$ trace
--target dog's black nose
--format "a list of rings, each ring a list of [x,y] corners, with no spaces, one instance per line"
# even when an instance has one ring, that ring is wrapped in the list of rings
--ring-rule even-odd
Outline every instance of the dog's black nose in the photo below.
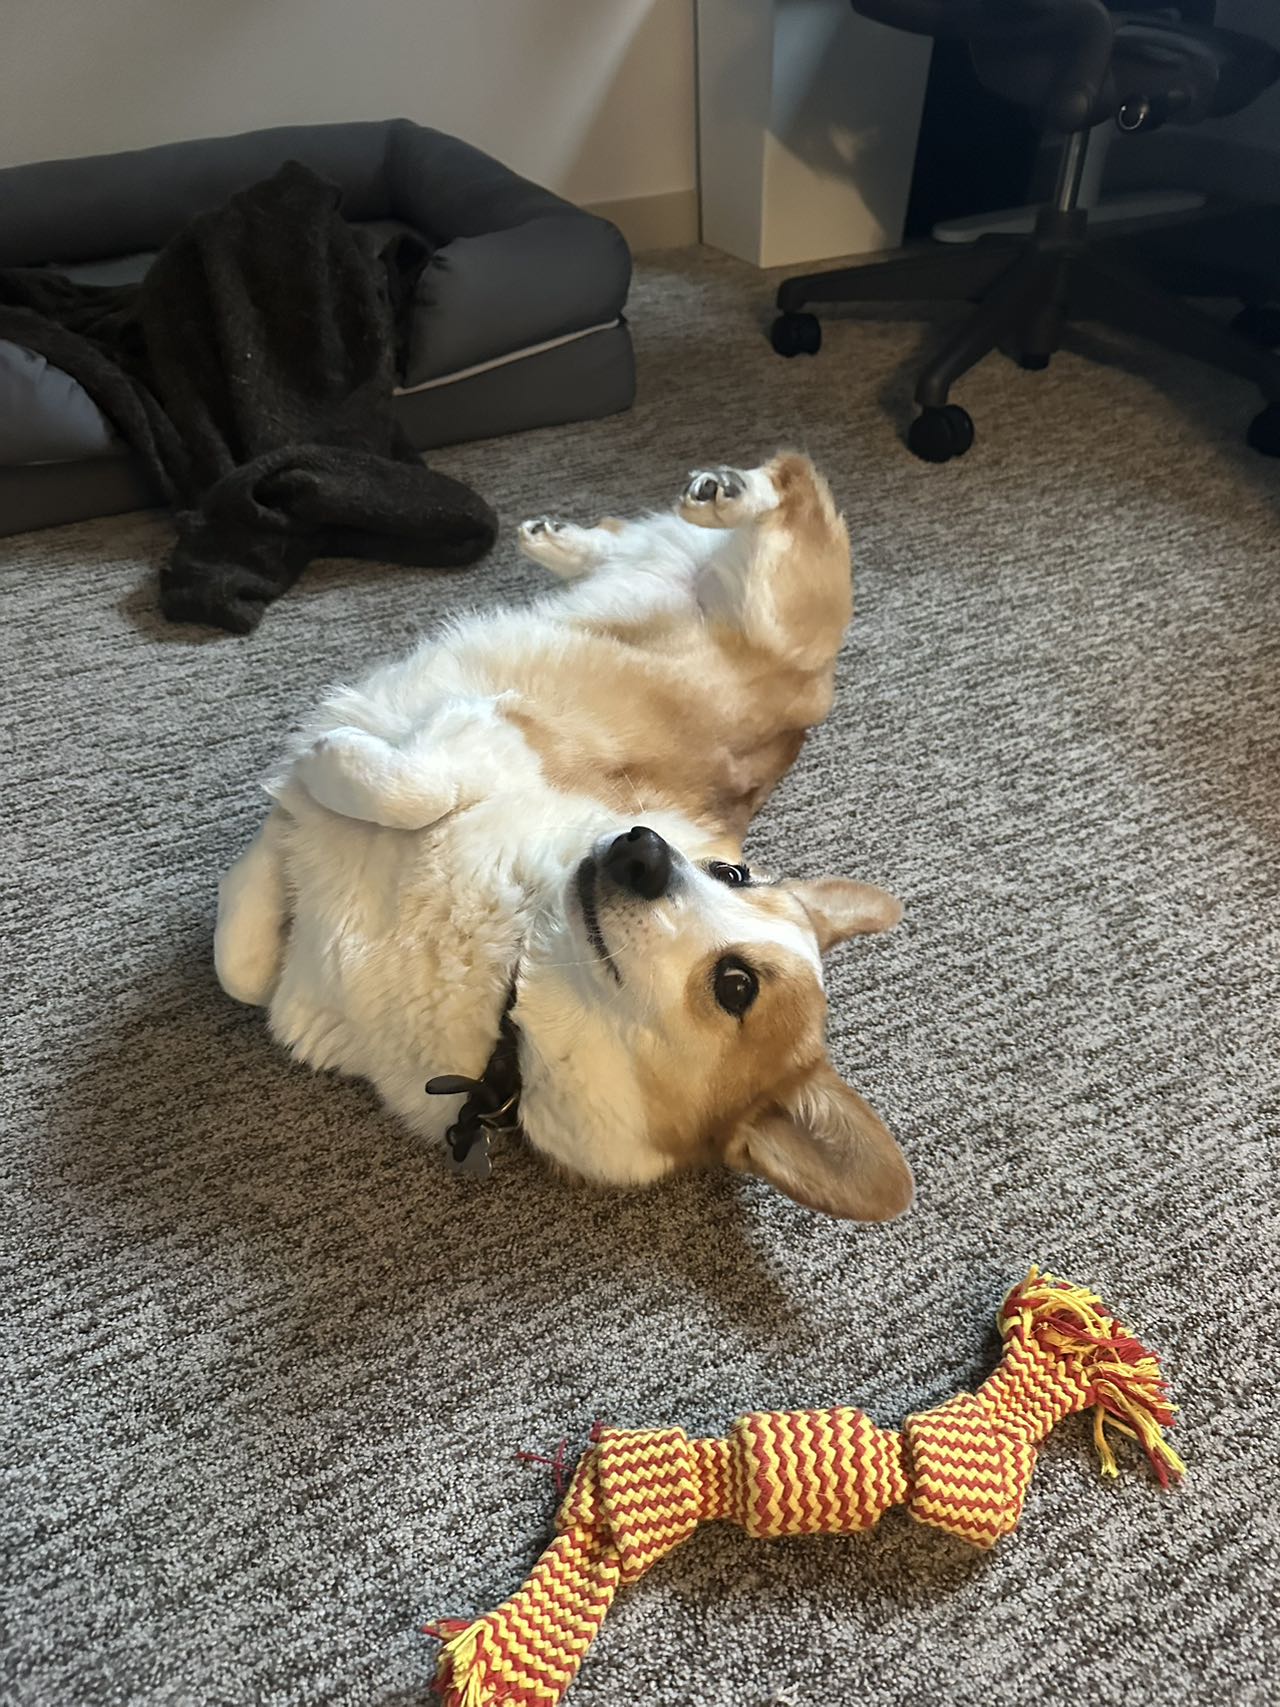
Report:
[[[666,893],[671,881],[672,859],[670,847],[656,832],[646,826],[636,826],[615,839],[603,857],[602,863],[606,876],[620,886],[645,899],[654,900]]]

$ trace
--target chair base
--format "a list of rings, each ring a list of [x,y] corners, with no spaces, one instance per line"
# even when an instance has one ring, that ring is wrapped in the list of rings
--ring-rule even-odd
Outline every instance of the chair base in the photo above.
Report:
[[[973,427],[948,397],[958,379],[997,346],[1009,347],[1025,368],[1044,368],[1060,345],[1064,325],[1074,319],[1096,320],[1255,383],[1268,405],[1249,431],[1249,443],[1263,454],[1280,455],[1276,422],[1280,412],[1280,357],[1240,329],[1225,325],[1171,295],[1134,268],[1089,246],[1085,210],[1047,207],[1039,213],[1034,231],[1027,239],[984,238],[967,247],[945,246],[824,273],[787,279],[779,288],[772,342],[780,354],[817,353],[821,332],[807,305],[845,302],[968,301],[976,304],[974,313],[947,339],[918,376],[914,397],[922,412],[907,438],[910,448],[926,460],[943,462],[968,450]]]
[[[1119,193],[1088,206],[1090,226],[1095,229],[1109,225],[1136,227],[1149,220],[1162,222],[1203,211],[1207,197],[1198,191],[1153,191]],[[1025,206],[944,221],[934,226],[930,236],[938,243],[970,243],[987,235],[1024,236],[1033,233],[1039,210],[1038,206]]]

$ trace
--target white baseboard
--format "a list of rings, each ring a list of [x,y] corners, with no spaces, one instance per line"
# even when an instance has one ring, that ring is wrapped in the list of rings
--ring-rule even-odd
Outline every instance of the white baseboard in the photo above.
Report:
[[[657,249],[681,247],[696,244],[699,239],[699,209],[697,189],[689,189],[605,202],[585,204],[586,211],[610,220],[619,228],[634,253]]]

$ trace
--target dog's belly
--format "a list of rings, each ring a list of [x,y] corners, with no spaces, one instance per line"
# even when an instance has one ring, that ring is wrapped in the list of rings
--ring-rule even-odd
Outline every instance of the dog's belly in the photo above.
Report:
[[[268,1011],[272,1033],[296,1055],[316,1069],[333,1069],[370,1080],[388,1103],[417,1129],[434,1135],[443,1131],[454,1105],[426,1098],[423,1082],[434,1072],[480,1073],[492,1046],[512,964],[526,925],[527,901],[505,868],[500,849],[490,846],[490,858],[478,860],[455,824],[408,835],[303,808],[291,828],[286,854],[294,908],[284,965]]]
[[[733,859],[745,822],[798,747],[800,732],[779,728],[699,621],[679,622],[650,647],[533,612],[479,618],[445,646],[432,645],[327,700],[303,741],[344,724],[395,747],[397,788],[449,774],[436,817],[417,828],[391,826],[320,807],[298,779],[276,793],[291,822],[283,840],[292,925],[268,1015],[274,1035],[310,1066],[365,1077],[412,1127],[433,1137],[444,1133],[457,1102],[426,1097],[424,1083],[434,1072],[478,1076],[492,1049],[514,962],[542,907],[560,911],[567,876],[599,838],[643,819],[679,846]]]
[[[466,620],[446,642],[433,641],[328,700],[300,738],[303,747],[337,727],[354,725],[405,754],[404,776],[380,778],[374,806],[331,796],[334,808],[402,827],[427,823],[469,795],[472,800],[537,781],[556,794],[586,794],[615,813],[675,807],[706,828],[740,840],[751,818],[798,751],[806,727],[826,716],[831,679],[769,659],[763,679],[761,658],[720,642],[692,603],[648,626],[612,628],[573,614],[571,607],[495,612]]]
[[[524,789],[510,789],[421,832],[403,832],[341,818],[296,798],[284,850],[293,913],[283,967],[268,1010],[272,1033],[309,1066],[365,1078],[414,1129],[433,1138],[442,1134],[457,1108],[457,1099],[426,1097],[424,1081],[437,1072],[479,1076],[492,1050],[515,962],[543,907],[559,908],[566,877],[605,825],[598,803],[547,790],[534,773]]]

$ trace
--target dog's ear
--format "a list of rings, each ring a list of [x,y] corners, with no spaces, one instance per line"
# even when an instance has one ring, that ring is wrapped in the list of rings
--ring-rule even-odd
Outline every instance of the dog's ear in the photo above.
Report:
[[[869,1105],[824,1062],[787,1097],[744,1122],[731,1137],[724,1156],[730,1167],[762,1177],[796,1202],[835,1217],[877,1222],[893,1219],[909,1208],[915,1191],[911,1170],[895,1139]]]
[[[789,882],[782,886],[801,902],[812,923],[822,952],[853,935],[885,931],[897,924],[902,916],[902,905],[893,895],[872,885],[834,877],[814,880]]]

